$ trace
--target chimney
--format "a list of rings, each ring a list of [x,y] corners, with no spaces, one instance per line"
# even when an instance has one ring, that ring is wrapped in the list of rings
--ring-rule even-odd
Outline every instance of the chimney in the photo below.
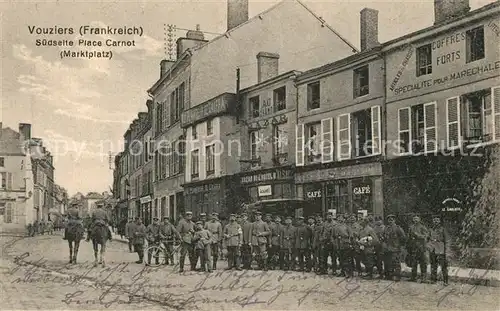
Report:
[[[179,59],[182,54],[188,49],[194,48],[208,41],[209,40],[205,40],[203,32],[200,30],[200,26],[198,23],[196,26],[196,30],[191,30],[187,31],[186,36],[185,38],[181,38],[177,39],[176,43],[177,45],[177,58]]]
[[[160,62],[160,70],[161,68],[160,74],[160,78],[161,78],[165,75],[175,62],[176,61],[170,60],[165,60],[165,59]]]
[[[364,8],[360,13],[360,44],[361,52],[371,49],[379,45],[378,38],[378,11],[373,9],[368,8]]]
[[[257,57],[258,83],[269,79],[274,77],[278,75],[279,69],[279,54],[264,52],[259,52],[256,57]]]
[[[228,31],[240,25],[248,20],[248,10],[249,6],[248,4],[248,0],[227,0],[227,31]]]
[[[31,139],[31,124],[21,123],[20,122],[19,127],[20,140],[23,142]]]
[[[469,0],[434,0],[434,6],[435,20],[434,24],[438,24],[446,21],[452,19],[456,18],[469,12],[470,11]]]

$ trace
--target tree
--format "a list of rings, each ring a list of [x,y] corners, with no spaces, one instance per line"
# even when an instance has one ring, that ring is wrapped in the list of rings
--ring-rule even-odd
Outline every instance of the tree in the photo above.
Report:
[[[465,219],[463,222],[459,238],[459,246],[462,252],[461,260],[467,264],[475,267],[479,264],[483,268],[490,268],[494,265],[498,264],[498,259],[494,256],[482,256],[473,248],[492,249],[500,247],[500,233],[500,147],[496,146],[492,151],[489,158],[485,163],[487,170],[483,177],[479,179],[474,189],[475,204],[467,211]]]

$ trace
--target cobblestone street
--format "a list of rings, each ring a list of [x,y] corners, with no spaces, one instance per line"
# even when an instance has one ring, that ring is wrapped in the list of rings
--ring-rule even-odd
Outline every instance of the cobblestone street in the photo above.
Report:
[[[323,310],[335,308],[350,309],[409,309],[416,310],[443,309],[464,310],[468,309],[499,310],[499,288],[454,283],[448,286],[404,282],[396,283],[385,281],[365,281],[356,278],[349,282],[333,277],[323,277],[295,272],[270,271],[266,273],[259,271],[223,272],[221,262],[219,271],[209,274],[187,272],[181,276],[175,267],[149,268],[134,263],[137,255],[129,253],[126,244],[114,241],[108,247],[106,268],[92,268],[93,254],[91,245],[85,242],[81,244],[78,265],[68,265],[68,244],[58,236],[38,236],[33,238],[1,237],[2,253],[1,265],[2,273],[1,284],[2,309],[121,309],[211,310],[258,309]]]

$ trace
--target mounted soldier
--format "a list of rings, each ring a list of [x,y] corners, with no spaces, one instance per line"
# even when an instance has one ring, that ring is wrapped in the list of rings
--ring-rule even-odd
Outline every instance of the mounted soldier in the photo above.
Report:
[[[108,240],[111,240],[112,238],[111,230],[109,229],[110,219],[105,209],[103,209],[101,205],[97,205],[97,207],[93,213],[92,214],[91,219],[91,223],[88,229],[88,233],[86,241],[89,242],[91,238],[91,233],[95,226],[104,226],[107,228],[108,236]]]

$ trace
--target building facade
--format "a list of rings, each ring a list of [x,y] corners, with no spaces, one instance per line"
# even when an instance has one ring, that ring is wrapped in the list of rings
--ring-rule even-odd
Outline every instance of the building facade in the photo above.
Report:
[[[496,2],[469,13],[469,1],[456,1],[454,6],[435,7],[436,21],[433,26],[386,43],[383,49],[386,56],[387,80],[386,86],[387,140],[386,149],[387,161],[383,164],[385,210],[405,215],[412,213],[429,214],[444,211],[451,208],[445,203],[453,202],[452,210],[456,220],[463,216],[459,211],[465,207],[474,205],[474,186],[483,176],[491,147],[500,141],[500,50],[498,45],[500,33],[500,4]]]
[[[43,140],[39,138],[32,138],[30,144],[30,150],[32,162],[32,169],[34,177],[34,205],[38,212],[38,220],[48,221],[49,219],[50,210],[54,208],[54,170],[53,157],[43,144]]]

